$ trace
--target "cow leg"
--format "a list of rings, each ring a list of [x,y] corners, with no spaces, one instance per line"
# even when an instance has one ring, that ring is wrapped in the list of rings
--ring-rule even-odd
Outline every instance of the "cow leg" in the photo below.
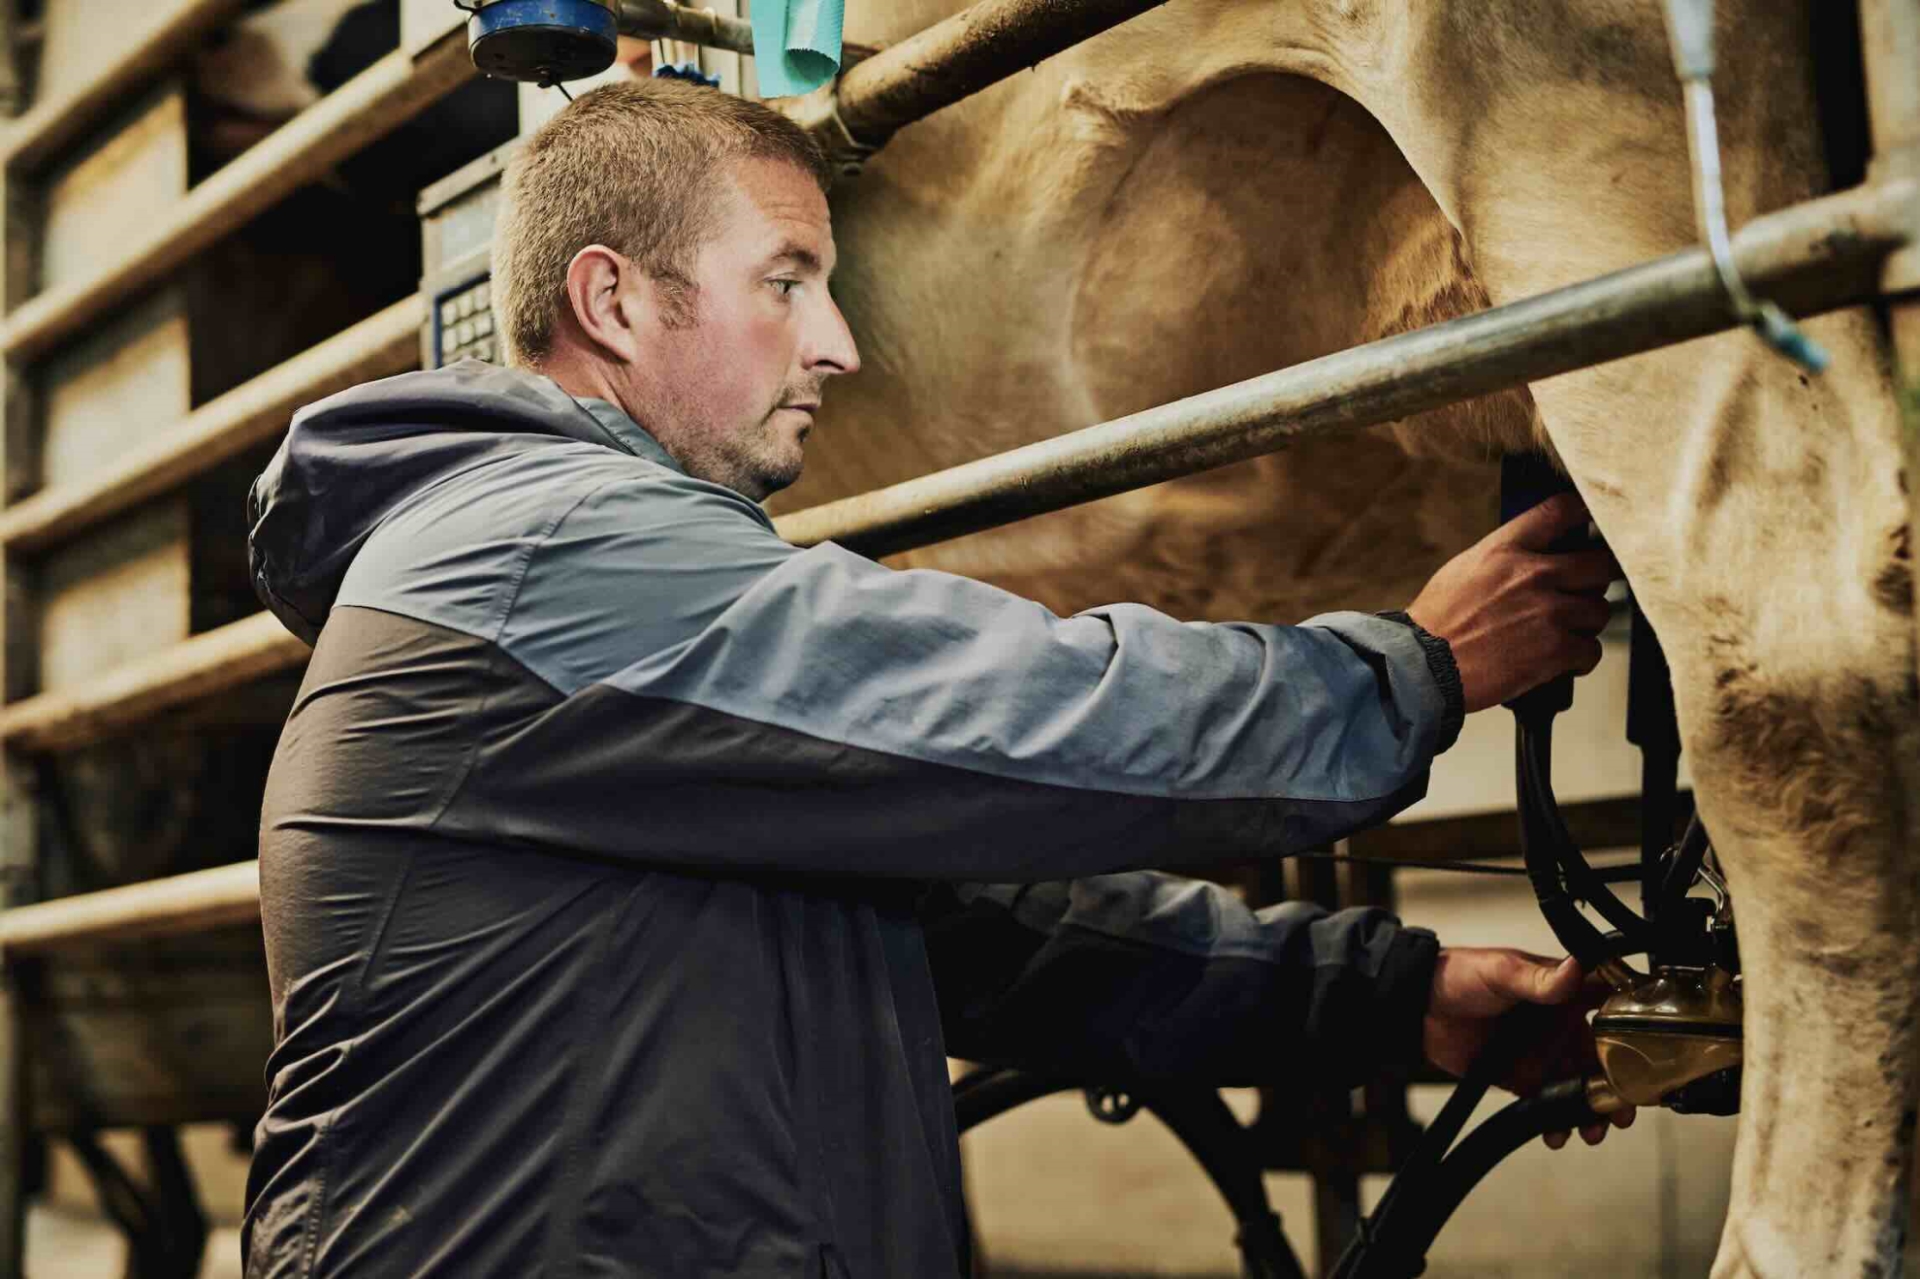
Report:
[[[1891,1275],[1898,1265],[1912,1146],[1920,973],[1920,715],[1904,458],[1884,339],[1862,311],[1807,325],[1836,358],[1827,373],[1811,378],[1739,332],[1535,384],[1538,412],[1665,644],[1699,804],[1730,877],[1746,975],[1746,1067],[1731,1202],[1715,1276]],[[1352,8],[1325,62],[1380,119],[1458,227],[1490,296],[1503,303],[1684,248],[1695,240],[1683,117],[1657,4],[1578,0],[1550,9],[1510,2]],[[1735,222],[1816,194],[1826,183],[1810,89],[1810,7],[1776,0],[1719,0],[1719,92],[1730,210]]]
[[[1732,883],[1746,980],[1747,1060],[1731,1207],[1716,1275],[1891,1274],[1905,1228],[1920,987],[1920,681],[1916,680],[1905,482],[1885,365],[1868,319],[1855,313],[1813,326],[1839,358],[1827,377],[1811,382],[1741,333],[1536,388],[1548,426],[1666,645],[1699,804]]]
[[[1920,715],[1912,634],[1913,587],[1899,446],[1890,391],[1866,318],[1852,315],[1819,326],[1845,362],[1833,382],[1810,384],[1744,336],[1721,340],[1692,410],[1670,420],[1681,432],[1663,475],[1574,429],[1570,461],[1630,569],[1674,659],[1676,695],[1700,804],[1732,880],[1747,978],[1748,1060],[1732,1203],[1717,1275],[1889,1274],[1905,1227],[1905,1186],[1914,1125],[1915,1006],[1920,1000]]]

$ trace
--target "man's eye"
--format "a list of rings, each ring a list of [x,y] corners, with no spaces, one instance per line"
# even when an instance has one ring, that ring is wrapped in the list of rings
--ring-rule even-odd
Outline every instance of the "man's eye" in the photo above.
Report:
[[[800,285],[800,281],[788,279],[776,279],[769,282],[779,291],[782,296],[787,296]]]

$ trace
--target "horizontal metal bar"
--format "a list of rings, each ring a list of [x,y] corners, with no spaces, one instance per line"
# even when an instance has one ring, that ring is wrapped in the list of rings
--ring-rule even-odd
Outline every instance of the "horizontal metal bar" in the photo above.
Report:
[[[617,17],[620,34],[648,40],[667,39],[749,55],[753,54],[752,26],[749,21],[664,0],[622,0]]]
[[[205,35],[240,10],[242,0],[184,0],[138,42],[115,47],[89,81],[61,95],[38,102],[0,135],[0,151],[9,174],[15,177],[46,166],[107,115],[124,104],[139,89],[182,60]],[[99,32],[102,42],[110,41],[116,33],[110,30]]]
[[[78,947],[156,937],[186,935],[259,921],[258,862],[250,861],[0,911],[0,951],[8,959]]]
[[[14,553],[39,552],[143,501],[177,487],[223,461],[283,433],[292,414],[303,405],[352,386],[419,367],[419,330],[426,312],[420,296],[411,295],[211,401],[82,481],[41,491],[0,511],[0,545]]]
[[[1348,350],[893,486],[782,516],[775,524],[783,537],[802,546],[831,540],[875,557],[918,547],[1279,450],[1295,440],[1397,420],[1444,405],[1728,329],[1734,322],[1707,252],[1692,250],[1529,299]],[[1735,237],[1736,258],[1747,281],[1798,314],[1811,314],[1873,297],[1881,260],[1920,236],[1920,183],[1900,181],[1862,187],[1756,219]]]
[[[856,141],[872,146],[881,145],[893,132],[1156,6],[1166,0],[983,0],[868,58],[845,72],[838,86],[838,116]]]
[[[197,253],[303,185],[321,177],[336,164],[380,138],[477,74],[467,53],[464,30],[454,30],[412,59],[403,51],[392,52],[209,177],[160,218],[148,235],[120,258],[92,276],[39,294],[20,306],[0,326],[0,353],[17,362],[32,359],[138,292],[150,286]]]
[[[0,708],[0,741],[15,749],[41,753],[70,749],[108,738],[123,729],[166,710],[215,696],[270,674],[301,666],[310,654],[307,645],[287,631],[273,615],[264,612],[202,634],[115,669],[76,688],[38,694]]]

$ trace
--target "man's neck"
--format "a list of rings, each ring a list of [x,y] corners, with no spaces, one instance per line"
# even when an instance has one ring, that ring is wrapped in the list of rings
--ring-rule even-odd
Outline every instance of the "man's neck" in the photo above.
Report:
[[[530,367],[530,371],[546,377],[576,399],[587,398],[599,399],[618,406],[632,418],[633,410],[622,395],[616,382],[602,363],[581,357],[576,351],[557,350],[546,359]]]

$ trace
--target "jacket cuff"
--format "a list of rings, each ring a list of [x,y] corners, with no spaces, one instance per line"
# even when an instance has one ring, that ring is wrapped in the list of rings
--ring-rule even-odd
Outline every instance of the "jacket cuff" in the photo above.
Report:
[[[1374,1064],[1386,1072],[1411,1074],[1425,1063],[1423,1040],[1424,1020],[1428,1009],[1439,948],[1437,937],[1431,930],[1401,926],[1392,939],[1377,976],[1375,998],[1381,1032]]]
[[[1463,724],[1465,711],[1463,685],[1448,641],[1421,628],[1404,609],[1377,613],[1379,617],[1406,625],[1411,629],[1421,648],[1429,669],[1442,695],[1445,707],[1434,753],[1443,753],[1457,740]]]

